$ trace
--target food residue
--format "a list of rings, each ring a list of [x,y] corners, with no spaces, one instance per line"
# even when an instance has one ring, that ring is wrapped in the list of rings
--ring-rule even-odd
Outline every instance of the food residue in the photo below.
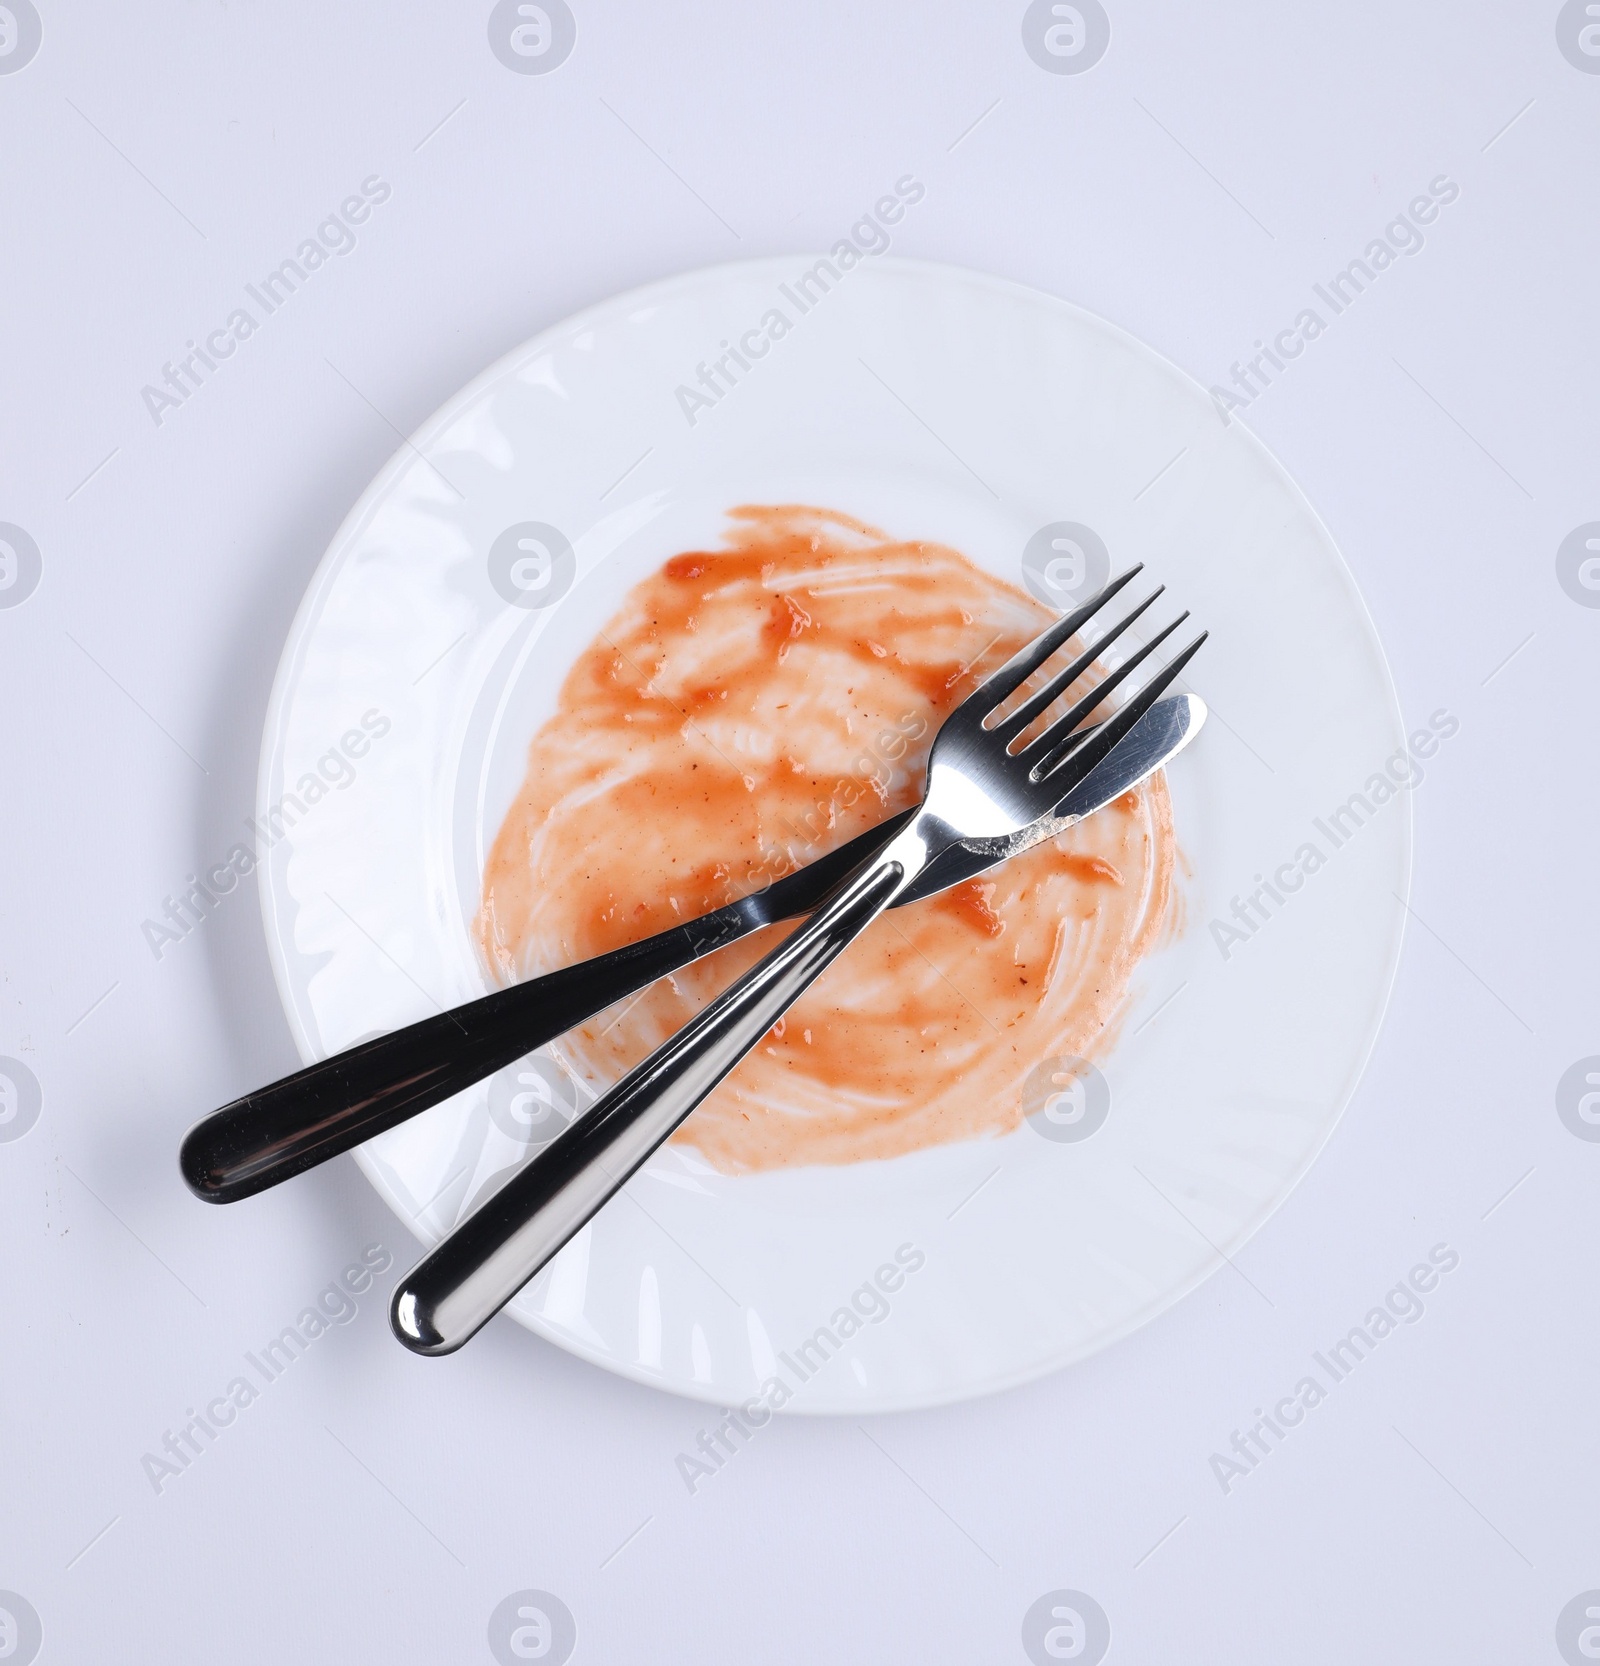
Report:
[[[531,742],[526,777],[489,853],[476,932],[492,973],[503,983],[529,977],[614,949],[749,894],[919,800],[931,741],[947,712],[1052,617],[1044,607],[944,545],[900,541],[838,512],[794,505],[734,509],[723,549],[677,554],[637,586],[567,674],[555,712]],[[1134,968],[1173,917],[1176,850],[1168,790],[1160,773],[1076,827],[936,897],[892,911],[872,924],[675,1135],[725,1173],[881,1158],[1016,1127],[1027,1074],[1046,1057],[1093,1057],[1108,1045]],[[598,1088],[620,1078],[793,928],[771,927],[698,962],[568,1034],[558,1046],[573,1071]]]

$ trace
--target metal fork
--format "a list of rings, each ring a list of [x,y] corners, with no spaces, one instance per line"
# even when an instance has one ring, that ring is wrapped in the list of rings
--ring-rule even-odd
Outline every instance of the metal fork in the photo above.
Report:
[[[1106,756],[1187,664],[1206,637],[1198,636],[1087,738],[1075,731],[1189,616],[1182,614],[1036,736],[1019,745],[1027,731],[1161,594],[1159,589],[1030,695],[1008,710],[1005,703],[1140,570],[1137,566],[1115,579],[1086,604],[1056,621],[989,678],[946,718],[932,746],[924,799],[913,819],[861,863],[801,927],[624,1078],[417,1264],[395,1290],[389,1317],[397,1337],[419,1354],[440,1355],[460,1347],[590,1220],[769,1030],[825,968],[944,851],[958,843],[1003,844],[1051,813],[1065,791]]]

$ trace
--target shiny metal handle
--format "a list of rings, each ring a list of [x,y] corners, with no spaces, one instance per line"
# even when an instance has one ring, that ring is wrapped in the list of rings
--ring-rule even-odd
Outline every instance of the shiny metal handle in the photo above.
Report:
[[[848,878],[812,918],[613,1088],[415,1266],[395,1291],[389,1314],[396,1337],[416,1352],[435,1356],[456,1350],[505,1305],[621,1187],[755,1045],[814,980],[916,876],[928,857],[923,837],[914,823]]]
[[[812,911],[910,820],[914,812],[906,811],[753,895],[641,941],[531,979],[358,1045],[244,1096],[201,1120],[187,1133],[180,1151],[180,1168],[191,1190],[208,1202],[233,1202],[270,1188],[403,1122],[484,1078],[652,982],[766,925]],[[975,871],[986,859],[968,858]]]

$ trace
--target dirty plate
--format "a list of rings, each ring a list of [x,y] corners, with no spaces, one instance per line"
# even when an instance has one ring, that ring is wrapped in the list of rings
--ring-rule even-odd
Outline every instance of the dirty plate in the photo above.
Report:
[[[900,537],[938,540],[1061,606],[1136,559],[1213,633],[1194,679],[1213,721],[1169,773],[1185,877],[1186,930],[1143,964],[1092,1115],[1026,1123],[1014,1134],[875,1163],[726,1178],[685,1150],[664,1150],[510,1307],[513,1318],[565,1349],[638,1380],[724,1405],[752,1400],[802,1413],[872,1412],[951,1401],[1021,1382],[1095,1352],[1155,1316],[1223,1264],[1286,1197],[1329,1136],[1373,1044],[1396,964],[1409,873],[1412,764],[1393,689],[1368,613],[1326,530],[1283,468],[1189,378],[1123,332],[1059,300],[986,276],[880,256],[845,272],[796,257],[703,270],[606,302],[520,347],[469,385],[402,447],[355,507],[321,562],[284,650],[265,729],[258,816],[281,834],[263,865],[262,903],[276,981],[306,1061],[484,993],[488,984],[470,936],[484,858],[567,667],[632,584],[680,549],[717,544],[730,506],[799,501],[847,511]],[[362,1148],[361,1167],[422,1243],[431,1245],[565,1117],[573,1088],[537,1056]],[[1437,743],[1419,721],[1413,756]]]

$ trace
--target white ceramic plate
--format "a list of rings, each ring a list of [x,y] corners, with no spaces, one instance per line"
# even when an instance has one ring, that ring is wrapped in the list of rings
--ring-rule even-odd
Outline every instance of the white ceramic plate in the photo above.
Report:
[[[1212,634],[1194,678],[1214,717],[1170,775],[1186,862],[1187,931],[1144,965],[1107,1074],[1112,1109],[1091,1138],[1048,1139],[1034,1129],[877,1163],[726,1178],[678,1150],[661,1153],[511,1306],[518,1322],[609,1370],[726,1406],[780,1378],[797,1412],[864,1412],[931,1404],[1000,1389],[1084,1357],[1149,1320],[1219,1267],[1283,1201],[1330,1134],[1372,1046],[1396,962],[1409,875],[1410,799],[1370,784],[1407,745],[1391,681],[1363,604],[1325,529],[1291,479],[1243,427],[1222,421],[1202,389],[1139,342],[1064,302],[986,276],[882,257],[801,289],[809,258],[766,260],[693,273],[604,303],[520,347],[473,382],[399,451],[356,506],[324,557],[288,639],[267,719],[258,798],[264,826],[303,808],[263,864],[262,905],[276,976],[300,1051],[307,1061],[486,991],[469,933],[484,857],[565,670],[630,585],[678,550],[716,542],[733,504],[801,501],[846,510],[893,534],[949,542],[1006,579],[1090,583],[1104,560],[1143,562]],[[367,1145],[359,1162],[424,1245],[437,1241],[527,1149],[508,1110],[538,1111],[538,1071],[510,1072]],[[505,600],[506,530],[531,522],[559,530],[535,608]],[[715,404],[682,397],[731,341],[750,365]],[[1273,880],[1249,933],[1229,911]]]

